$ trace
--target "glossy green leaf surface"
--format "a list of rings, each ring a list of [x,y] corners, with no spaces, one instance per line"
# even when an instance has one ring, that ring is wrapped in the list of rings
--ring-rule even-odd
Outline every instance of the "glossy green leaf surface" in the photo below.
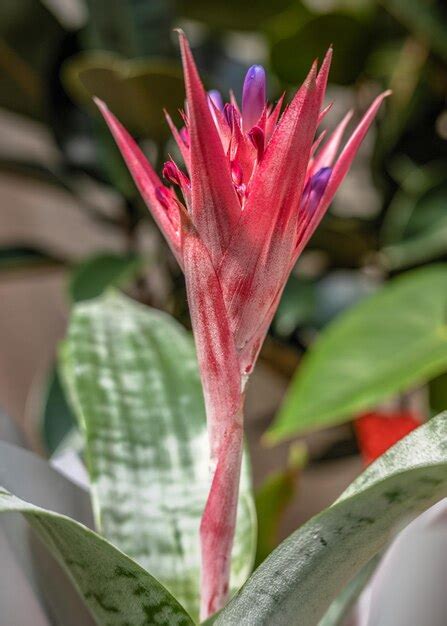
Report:
[[[413,271],[392,280],[382,289],[340,316],[325,329],[304,358],[290,386],[277,419],[267,434],[268,439],[274,442],[296,433],[342,422],[393,394],[438,375],[447,369],[447,265],[440,264]]]
[[[70,518],[35,506],[20,499],[0,487],[0,512],[21,512],[40,538],[70,575],[73,582],[89,608],[99,626],[148,626],[154,624],[190,625],[194,623],[185,611],[161,584],[146,571],[104,539],[86,527]]]
[[[419,513],[447,494],[447,413],[443,413],[414,431],[388,451],[355,480],[334,504],[305,524],[282,543],[253,574],[242,589],[219,615],[214,623],[224,626],[248,625],[267,626],[315,626],[323,616],[332,601],[359,570],[382,549],[397,528],[408,522],[411,516]]]
[[[209,489],[208,442],[202,393],[192,338],[173,318],[159,311],[142,306],[123,296],[112,294],[75,306],[63,352],[63,369],[74,408],[85,436],[85,456],[90,474],[97,526],[100,532],[159,579],[194,617],[198,611],[200,553],[199,546],[199,523]],[[234,591],[241,586],[251,571],[256,544],[255,515],[248,468],[245,462],[241,485],[238,519],[232,566],[231,586]]]

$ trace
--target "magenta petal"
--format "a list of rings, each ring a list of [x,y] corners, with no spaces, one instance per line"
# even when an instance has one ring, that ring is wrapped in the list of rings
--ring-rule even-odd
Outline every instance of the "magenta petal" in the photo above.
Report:
[[[249,132],[248,135],[251,141],[256,149],[257,153],[257,158],[258,162],[261,160],[264,153],[265,141],[265,135],[262,129],[258,126],[253,126]]]

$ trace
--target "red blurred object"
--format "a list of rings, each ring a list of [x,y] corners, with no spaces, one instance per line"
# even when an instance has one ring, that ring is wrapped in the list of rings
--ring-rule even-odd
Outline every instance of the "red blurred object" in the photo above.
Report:
[[[413,412],[409,411],[390,411],[388,412],[374,412],[366,413],[355,420],[354,425],[357,438],[361,452],[365,465],[368,465],[380,456],[402,438],[422,424],[422,419]]]

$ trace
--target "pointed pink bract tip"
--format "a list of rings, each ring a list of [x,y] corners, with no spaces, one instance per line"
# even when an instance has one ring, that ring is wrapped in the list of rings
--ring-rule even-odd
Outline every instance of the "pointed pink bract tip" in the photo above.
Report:
[[[108,108],[105,102],[99,98],[95,96],[92,97],[92,98],[97,107],[102,111],[108,111]]]

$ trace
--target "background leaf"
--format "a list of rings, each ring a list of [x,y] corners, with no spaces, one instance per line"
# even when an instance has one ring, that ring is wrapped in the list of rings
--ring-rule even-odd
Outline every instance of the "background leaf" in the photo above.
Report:
[[[288,461],[285,469],[270,474],[258,490],[255,498],[258,523],[258,537],[255,564],[259,565],[279,543],[279,534],[280,526],[284,513],[296,494],[300,473],[307,461],[307,451],[304,443],[298,442],[290,447]]]
[[[157,580],[100,536],[72,519],[29,504],[0,487],[0,512],[21,512],[41,539],[67,571],[94,616],[98,626],[122,626],[127,623],[137,626],[143,626],[149,623],[171,623],[181,625],[190,625],[194,623],[185,611]]]
[[[134,254],[122,255],[110,253],[103,253],[90,258],[81,263],[75,270],[72,275],[69,287],[70,296],[74,302],[79,302],[85,300],[92,299],[99,296],[108,288],[112,286],[120,286],[125,282],[130,281],[135,275],[142,264],[142,259],[138,257]]]
[[[290,386],[277,419],[266,435],[272,443],[301,431],[343,422],[360,411],[368,408],[392,394],[436,376],[447,369],[447,265],[436,265],[408,273],[391,281],[381,290],[343,314],[324,330],[311,349],[305,356]]]
[[[241,590],[219,615],[214,623],[225,626],[247,623],[272,626],[285,626],[294,623],[303,626],[314,626],[324,614],[330,603],[360,568],[382,549],[398,525],[408,523],[410,516],[417,514],[447,494],[447,412],[417,429],[393,447],[356,479],[334,504],[302,526],[283,542],[254,573]]]
[[[192,338],[173,318],[159,311],[145,307],[116,294],[75,306],[63,352],[63,370],[73,404],[86,440],[85,456],[91,479],[97,526],[101,533],[156,576],[193,615],[197,615],[199,594],[199,525],[209,487],[208,442],[202,393]],[[251,571],[255,548],[255,516],[248,469],[245,463],[241,487],[237,529],[233,556],[231,586],[234,591],[241,586]]]
[[[41,438],[47,452],[51,455],[58,447],[75,425],[75,418],[66,398],[57,369],[53,369],[49,375],[44,393],[40,418],[41,428],[40,426]]]
[[[83,53],[71,58],[64,64],[63,71],[64,84],[74,100],[99,116],[92,100],[93,96],[98,97],[106,102],[109,107],[124,125],[133,133],[159,141],[166,140],[170,133],[163,114],[164,107],[174,116],[179,108],[184,106],[184,86],[179,64],[170,60],[148,59],[127,60],[112,53],[97,51]]]

